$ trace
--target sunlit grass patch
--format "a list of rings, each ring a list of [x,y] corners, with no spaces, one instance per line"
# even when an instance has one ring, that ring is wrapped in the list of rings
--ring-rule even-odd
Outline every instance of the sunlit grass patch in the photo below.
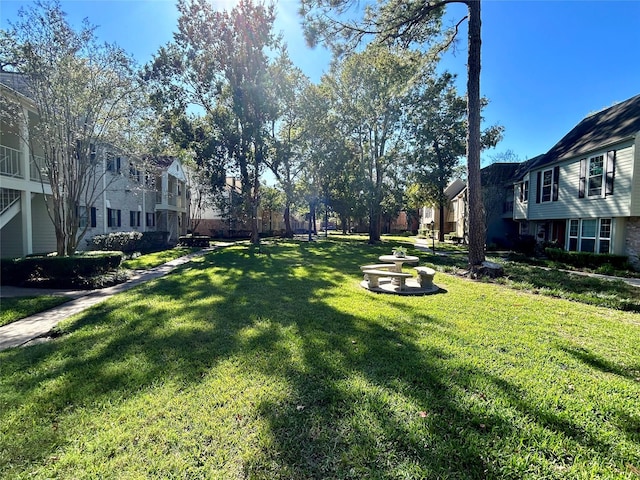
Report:
[[[389,247],[332,239],[325,242],[276,242],[257,248],[239,246],[212,252],[166,276],[120,294],[59,326],[61,336],[48,344],[0,352],[0,476],[11,478],[63,478],[96,477],[147,478],[632,478],[640,462],[640,323],[638,315],[520,291],[439,272],[434,280],[443,292],[423,297],[379,295],[360,288],[360,265],[373,261]]]
[[[177,247],[170,249],[158,252],[146,254],[122,262],[122,267],[127,269],[144,270],[150,269],[188,254],[200,250],[199,248]]]
[[[0,300],[0,326],[8,324],[16,320],[21,319],[54,307],[70,300],[69,297],[49,295],[44,295],[40,296],[16,297],[5,297]]]

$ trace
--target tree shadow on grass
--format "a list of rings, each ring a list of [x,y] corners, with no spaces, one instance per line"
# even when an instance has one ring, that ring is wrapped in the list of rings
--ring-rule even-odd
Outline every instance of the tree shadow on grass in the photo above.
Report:
[[[377,316],[343,311],[330,303],[360,277],[359,266],[383,252],[380,247],[326,242],[321,245],[285,242],[258,252],[250,248],[233,248],[211,254],[170,274],[96,306],[62,328],[69,334],[52,343],[0,353],[0,377],[3,387],[1,424],[25,421],[32,426],[28,435],[0,441],[0,472],[10,464],[26,467],[45,463],[53,453],[63,451],[75,441],[64,429],[51,428],[79,408],[89,409],[131,398],[166,384],[197,386],[233,357],[247,378],[270,378],[289,387],[281,397],[255,399],[255,416],[266,424],[265,437],[242,460],[243,475],[253,478],[373,478],[412,477],[484,478],[500,476],[500,461],[495,458],[495,443],[519,435],[513,421],[499,411],[483,408],[478,387],[489,375],[481,368],[462,365],[441,344],[421,342],[418,329],[433,329],[450,338],[458,336],[454,325],[429,314],[427,309],[409,318],[412,311],[402,299],[361,292],[369,306],[382,312]],[[510,401],[543,425],[558,425],[531,405],[523,404],[516,391],[500,378],[494,382],[507,393]],[[249,435],[258,425],[239,425],[239,436]]]
[[[608,373],[620,376],[628,379],[635,380],[640,376],[640,365],[623,366],[615,363],[605,358],[599,356],[582,347],[568,346],[559,346],[560,349],[585,364],[604,373]]]

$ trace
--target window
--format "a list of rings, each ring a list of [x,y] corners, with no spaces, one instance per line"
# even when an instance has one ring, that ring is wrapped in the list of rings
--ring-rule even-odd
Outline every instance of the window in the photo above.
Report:
[[[580,251],[585,252],[595,252],[597,220],[593,219],[594,220],[582,220],[581,230],[580,232],[581,236],[580,241]]]
[[[121,158],[119,157],[108,156],[107,159],[107,171],[113,172],[119,174],[121,171]]]
[[[551,201],[552,184],[553,176],[553,170],[547,170],[543,172],[542,195],[541,202],[547,202]]]
[[[604,219],[584,219],[580,220],[574,219],[569,220],[568,251],[576,251],[602,253],[610,253],[612,225],[612,219]]]
[[[129,174],[130,178],[138,183],[140,183],[141,179],[141,171],[139,170],[132,164],[129,168]]]
[[[140,211],[130,211],[130,226],[133,227],[140,227],[141,213]]]
[[[578,246],[579,220],[575,220],[571,219],[569,226],[569,251],[578,251]]]
[[[111,209],[112,208],[107,208],[107,221],[108,227],[120,227],[121,225],[121,210]]]
[[[536,203],[544,203],[558,200],[559,180],[559,166],[557,166],[552,169],[545,170],[541,172],[539,171],[537,175],[537,182]]]
[[[598,156],[589,159],[588,174],[588,196],[601,196],[602,192],[604,158],[602,154]]]
[[[88,226],[91,228],[95,228],[97,225],[97,211],[95,207],[92,207],[89,209],[85,206],[78,207],[79,228],[83,229]]]
[[[612,223],[611,219],[601,219],[600,222],[599,240],[599,244],[598,253],[610,253],[611,224]]]
[[[146,225],[147,227],[151,227],[155,226],[155,214],[153,213],[146,213]]]
[[[588,158],[584,158],[580,160],[580,176],[578,190],[578,198],[584,198],[585,196],[595,198],[613,195],[614,187],[616,151],[610,151],[605,154],[598,155]]]
[[[520,202],[524,202],[523,203],[528,201],[529,191],[529,182],[530,181],[526,180],[520,184],[520,189],[519,194]]]

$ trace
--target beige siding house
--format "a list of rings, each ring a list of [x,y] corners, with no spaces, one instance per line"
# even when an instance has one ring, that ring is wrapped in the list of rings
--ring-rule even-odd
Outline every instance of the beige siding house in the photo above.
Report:
[[[465,199],[460,195],[467,185],[460,179],[454,179],[447,187],[444,192],[448,202],[444,209],[444,222],[441,226],[439,211],[437,207],[431,206],[425,206],[420,209],[420,221],[419,230],[428,232],[435,231],[437,236],[441,229],[444,234],[451,235],[462,238],[464,234],[464,215]]]

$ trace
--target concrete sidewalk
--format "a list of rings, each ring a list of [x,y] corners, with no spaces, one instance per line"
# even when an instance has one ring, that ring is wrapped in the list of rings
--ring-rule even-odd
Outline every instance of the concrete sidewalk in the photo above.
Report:
[[[121,284],[98,290],[82,291],[78,290],[70,291],[65,291],[53,289],[23,289],[15,287],[2,287],[1,293],[3,297],[16,296],[54,294],[67,295],[74,298],[68,302],[48,310],[0,327],[0,350],[26,345],[36,339],[46,336],[58,322],[103,301],[116,294],[130,289],[144,282],[164,276],[179,266],[189,262],[194,258],[204,255],[214,250],[214,247],[198,251],[171,261],[149,270],[135,272],[129,280]]]

